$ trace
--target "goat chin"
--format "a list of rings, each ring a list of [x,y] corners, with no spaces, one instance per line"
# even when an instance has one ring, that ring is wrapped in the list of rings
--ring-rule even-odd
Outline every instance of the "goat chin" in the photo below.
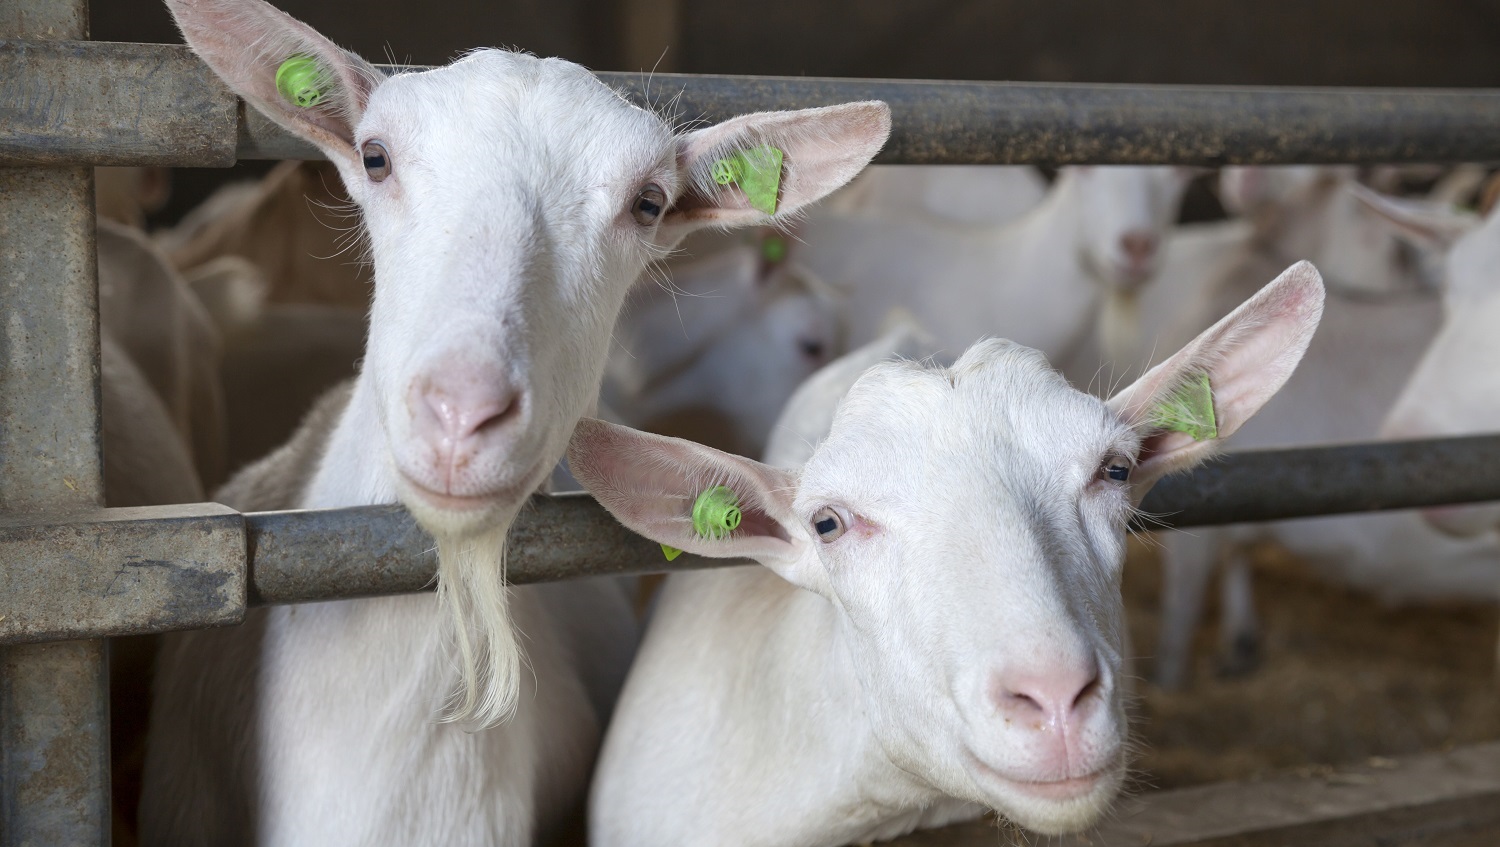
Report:
[[[510,521],[502,521],[489,531],[475,534],[435,533],[438,555],[438,600],[450,626],[449,636],[459,671],[459,680],[447,703],[444,720],[486,728],[502,722],[515,710],[518,694],[521,651],[511,618],[505,574],[505,538]]]

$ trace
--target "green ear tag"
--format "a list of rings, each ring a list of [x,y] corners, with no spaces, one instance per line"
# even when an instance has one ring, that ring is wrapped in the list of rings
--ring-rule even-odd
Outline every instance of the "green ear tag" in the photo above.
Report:
[[[767,145],[763,145],[716,161],[710,170],[715,182],[721,185],[737,183],[752,207],[767,214],[775,214],[784,155],[780,149]]]
[[[726,537],[741,524],[742,516],[737,495],[726,486],[716,486],[705,490],[696,498],[692,510],[692,522],[695,533],[702,539],[718,539]],[[661,548],[668,561],[674,560],[682,551],[664,544]]]
[[[766,236],[761,243],[762,256],[765,261],[772,264],[777,264],[785,260],[787,253],[787,245],[785,239],[779,235],[772,234]]]
[[[326,76],[313,57],[303,55],[296,55],[287,59],[279,66],[275,76],[275,84],[278,91],[287,101],[301,108],[309,108],[319,103],[326,94]]]
[[[698,536],[705,539],[719,539],[727,536],[740,525],[742,515],[738,502],[738,496],[726,486],[716,486],[701,493],[695,501],[692,512],[693,527]]]
[[[1151,424],[1159,429],[1185,433],[1197,441],[1213,440],[1218,434],[1209,375],[1201,373],[1188,379],[1165,401],[1154,411]]]

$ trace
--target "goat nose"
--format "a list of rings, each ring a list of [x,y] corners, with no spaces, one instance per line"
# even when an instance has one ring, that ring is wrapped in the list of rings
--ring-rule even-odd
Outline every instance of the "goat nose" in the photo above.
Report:
[[[1122,249],[1128,259],[1137,264],[1143,264],[1153,259],[1158,247],[1158,239],[1156,235],[1150,232],[1140,231],[1130,231],[1121,236],[1120,243]]]
[[[413,386],[416,395],[408,400],[420,436],[430,441],[443,440],[451,448],[498,431],[520,416],[520,393],[508,381],[498,376],[459,371],[420,380]]]
[[[1059,731],[1079,721],[1090,703],[1101,695],[1103,684],[1097,661],[1090,660],[1067,667],[1021,671],[994,676],[990,691],[991,697],[1001,716],[1011,720],[1027,720],[1039,722],[1039,727]]]

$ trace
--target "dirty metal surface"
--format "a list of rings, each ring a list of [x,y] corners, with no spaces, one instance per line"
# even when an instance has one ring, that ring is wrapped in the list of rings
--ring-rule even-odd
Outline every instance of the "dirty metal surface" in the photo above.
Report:
[[[59,504],[94,504],[101,490],[97,382],[98,368],[96,268],[91,174],[81,169],[0,169],[0,313],[6,318],[0,325],[0,452],[0,512]]]
[[[0,641],[13,643],[134,634],[225,625],[243,621],[246,604],[244,521],[236,511],[215,503],[180,506],[106,509],[34,522],[23,516],[0,516]]]
[[[84,167],[46,170],[0,170],[0,316],[0,465],[0,515],[24,511],[83,511],[101,506],[102,492],[98,390],[97,287],[92,172]],[[110,837],[107,646],[101,640],[0,647],[0,845],[106,845]],[[8,0],[0,5],[0,37],[44,39],[86,39],[88,0]]]
[[[415,592],[435,588],[436,564],[435,542],[400,505],[335,510],[246,513],[251,561],[251,601],[253,605],[303,602]],[[512,526],[507,547],[508,580],[516,585],[583,577],[704,568],[726,563],[685,554],[668,565],[658,546],[624,528],[589,496],[581,493],[533,497]]]
[[[1283,88],[1099,85],[653,74],[599,73],[598,77],[644,108],[671,107],[671,118],[719,121],[752,111],[802,108],[871,99],[885,100],[892,108],[893,126],[890,139],[875,161],[890,164],[1179,164],[1188,165],[1482,161],[1500,159],[1500,90]],[[261,119],[252,137],[242,137],[240,158],[304,158],[315,154],[308,145]]]
[[[1141,506],[1155,516],[1151,527],[1208,525],[1500,499],[1500,434],[1457,438],[1234,453],[1158,484]],[[437,567],[433,541],[401,506],[374,506],[353,509],[251,513],[246,515],[251,557],[251,604],[291,603],[431,590]],[[534,496],[518,517],[508,538],[507,569],[512,584],[525,584],[583,577],[691,570],[744,563],[739,560],[711,560],[685,554],[669,564],[655,544],[626,530],[586,494]]]
[[[1312,516],[1500,500],[1500,435],[1480,435],[1453,438],[1237,452],[1195,468],[1192,473],[1165,477],[1149,493],[1140,507],[1169,526],[1192,526],[1264,521]]]
[[[0,36],[11,36],[42,40],[70,40],[88,37],[89,29],[88,9],[86,4],[67,0],[60,2],[53,0],[7,0],[0,8]]]
[[[869,99],[885,100],[892,108],[893,130],[876,163],[1068,164],[1173,164],[1215,166],[1231,164],[1483,161],[1500,154],[1500,92],[1490,90],[1275,88],[871,80],[814,78],[599,74],[639,103],[667,103],[682,93],[672,108],[685,117],[721,120],[750,110],[798,108]]]
[[[185,46],[64,41],[52,42],[0,39],[0,166],[69,164],[227,167],[234,164],[239,101]]]
[[[100,845],[109,843],[108,715],[106,641],[94,640],[0,647],[0,789],[0,843],[22,847],[53,845]]]
[[[41,601],[59,591],[71,598],[21,621],[0,620],[0,641],[171,629],[233,622],[243,613],[243,590],[251,605],[309,602],[407,593],[433,589],[436,570],[435,544],[401,505],[387,505],[328,510],[237,513],[212,504],[195,506],[105,511],[73,525],[59,519],[35,528],[23,517],[0,522],[0,560],[10,572],[0,575],[0,599],[9,592],[29,592]],[[1184,527],[1500,499],[1500,436],[1488,436],[1237,453],[1158,484],[1142,507],[1156,515],[1151,525]],[[712,560],[685,554],[669,564],[657,545],[625,529],[585,493],[533,497],[515,520],[508,542],[507,568],[511,583],[518,585],[586,577],[692,570],[743,563],[739,560]],[[76,556],[66,579],[47,573],[58,560]],[[109,596],[124,574],[131,592],[126,598]],[[119,533],[120,541],[90,545],[89,539]],[[29,550],[44,537],[55,552]],[[155,563],[146,569],[133,568],[130,556]],[[69,609],[78,609],[76,619],[56,628]],[[188,527],[206,534],[189,538]],[[248,556],[248,585],[242,582]]]
[[[1149,86],[610,73],[598,77],[643,107],[670,106],[674,118],[717,121],[755,110],[799,108],[870,99],[885,100],[893,109],[893,132],[877,163],[1112,164],[1228,164],[1500,161],[1500,91],[1481,89],[1376,89]],[[183,46],[167,45],[10,42],[0,50],[0,164],[37,163],[227,165],[240,159],[322,158],[316,149],[243,106]]]

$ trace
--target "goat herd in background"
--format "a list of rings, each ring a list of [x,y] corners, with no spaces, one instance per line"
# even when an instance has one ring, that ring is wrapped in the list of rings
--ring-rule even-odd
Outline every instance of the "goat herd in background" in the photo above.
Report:
[[[437,70],[389,77],[259,0],[168,0],[191,47],[249,104],[320,148],[331,163],[284,163],[259,183],[228,186],[171,230],[145,235],[141,213],[167,191],[159,171],[100,171],[99,251],[106,499],[111,507],[216,500],[245,511],[403,502],[438,542],[439,594],[255,609],[239,628],[169,634],[148,649],[116,649],[116,713],[153,698],[141,765],[140,838],[147,844],[530,844],[568,832],[587,797],[590,843],[605,845],[847,845],[975,817],[989,809],[1042,834],[1087,828],[1108,808],[1126,778],[1129,662],[1119,588],[1128,518],[1156,478],[1206,459],[1226,437],[1238,448],[1453,434],[1499,429],[1500,216],[1483,217],[1497,186],[1482,167],[1437,172],[1429,197],[1391,196],[1401,171],[1331,167],[1225,168],[1217,182],[1229,221],[1176,224],[1193,169],[1169,167],[1069,167],[1050,180],[1024,167],[866,167],[889,133],[889,110],[878,101],[748,116],[684,130],[628,103],[574,63],[485,49]],[[1398,598],[1493,597],[1500,591],[1500,512],[1470,507],[1163,533],[1164,621],[1153,670],[1159,685],[1184,686],[1203,599],[1219,579],[1226,662],[1248,671],[1258,635],[1246,548],[1269,536],[1329,577]],[[532,493],[578,480],[630,529],[672,548],[759,564],[671,576],[641,616],[635,584],[606,578],[511,589],[503,583],[505,531]],[[307,106],[284,96],[276,74],[290,56],[314,61],[322,88]],[[744,171],[765,148],[778,151],[768,212]],[[733,519],[705,532],[696,512],[710,493],[729,498]]]

